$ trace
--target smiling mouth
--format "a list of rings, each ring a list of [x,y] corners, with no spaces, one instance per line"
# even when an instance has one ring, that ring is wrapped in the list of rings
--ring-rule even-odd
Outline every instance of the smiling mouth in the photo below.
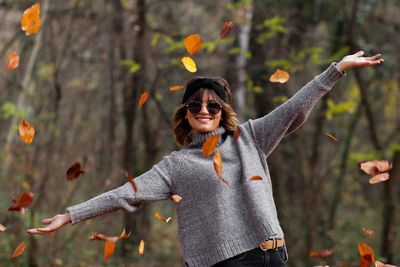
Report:
[[[212,120],[213,118],[199,117],[195,119],[201,122],[207,122]]]

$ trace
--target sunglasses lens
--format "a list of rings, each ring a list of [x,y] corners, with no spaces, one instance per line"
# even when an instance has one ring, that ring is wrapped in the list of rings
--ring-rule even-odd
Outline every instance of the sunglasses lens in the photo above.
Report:
[[[187,106],[187,107],[192,114],[196,114],[200,112],[202,107],[201,103],[196,101],[194,101],[190,102]]]
[[[218,113],[221,109],[221,105],[219,103],[215,102],[211,102],[207,104],[207,109],[209,113],[214,115]]]

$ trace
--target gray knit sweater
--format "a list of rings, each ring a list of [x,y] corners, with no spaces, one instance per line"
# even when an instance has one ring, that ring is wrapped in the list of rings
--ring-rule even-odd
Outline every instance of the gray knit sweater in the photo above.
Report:
[[[316,77],[287,101],[265,116],[254,120],[250,120],[240,126],[241,133],[237,142],[233,144],[233,135],[225,134],[225,129],[221,128],[206,134],[196,134],[189,146],[166,156],[149,170],[134,179],[137,186],[137,193],[129,183],[93,198],[83,203],[67,208],[73,224],[107,213],[121,209],[130,212],[135,211],[143,201],[153,201],[169,199],[175,193],[183,198],[176,206],[179,236],[185,261],[190,267],[202,267],[211,265],[256,247],[262,242],[270,237],[283,238],[284,235],[279,223],[274,202],[270,175],[267,163],[267,158],[284,136],[292,132],[304,122],[315,104],[344,74],[335,67],[333,62],[328,69]],[[206,138],[217,133],[221,134],[217,147],[221,151],[222,161],[222,177],[230,183],[230,186],[219,179],[213,165],[213,156],[206,157],[202,156],[202,145]],[[262,176],[262,180],[246,182],[251,176]]]

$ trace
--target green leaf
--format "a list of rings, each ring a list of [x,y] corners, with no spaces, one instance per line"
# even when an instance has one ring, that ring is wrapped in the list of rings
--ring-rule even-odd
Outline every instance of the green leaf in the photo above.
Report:
[[[226,5],[228,6],[226,6],[229,10],[233,10],[239,8],[240,8],[249,4],[250,4],[250,0],[244,0],[234,3],[230,3]]]
[[[141,69],[141,65],[136,62],[133,60],[121,60],[120,63],[122,65],[130,67],[130,72],[133,73],[134,73],[140,70]]]

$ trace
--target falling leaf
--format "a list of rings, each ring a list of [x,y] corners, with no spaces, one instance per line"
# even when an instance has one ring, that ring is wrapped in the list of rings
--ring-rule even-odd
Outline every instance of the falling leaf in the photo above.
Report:
[[[0,232],[3,232],[8,228],[2,224],[0,224]]]
[[[324,134],[328,136],[335,141],[339,141],[331,134],[326,134],[326,133]]]
[[[185,67],[188,71],[193,73],[197,71],[197,68],[195,63],[192,58],[188,57],[183,57],[181,60],[182,64],[183,63]]]
[[[373,236],[375,233],[376,232],[372,230],[368,230],[365,228],[363,228],[363,232],[368,236]]]
[[[216,152],[213,158],[214,166],[215,169],[219,178],[222,179],[221,175],[222,169],[222,162],[220,150],[216,150],[218,151]]]
[[[170,91],[172,91],[179,90],[184,88],[184,86],[178,85],[180,86],[176,86],[170,87]]]
[[[138,106],[139,108],[147,101],[148,97],[148,93],[146,92],[142,94],[141,95]]]
[[[82,170],[81,165],[79,162],[75,162],[74,164],[69,167],[66,173],[66,177],[68,181],[70,181],[78,178],[80,175],[85,173],[86,172]]]
[[[9,207],[8,210],[9,211],[20,211],[23,213],[25,213],[25,208],[26,208],[32,204],[34,198],[34,194],[31,192],[25,192],[21,194],[21,196],[16,200],[14,199],[13,201],[15,202],[14,206]]]
[[[332,250],[328,249],[324,249],[317,253],[318,252],[316,252],[311,251],[310,253],[310,257],[319,258],[325,258],[329,257],[332,253]]]
[[[156,217],[166,223],[168,223],[171,219],[171,217],[169,217],[166,219],[164,219],[157,211],[155,214]]]
[[[173,201],[177,203],[181,201],[182,199],[183,198],[178,195],[172,195],[171,197]]]
[[[125,174],[132,186],[135,192],[137,192],[137,187],[134,181],[133,180],[133,179],[128,173],[127,171],[126,174]]]
[[[269,81],[272,82],[277,83],[285,83],[289,80],[290,76],[288,72],[285,71],[278,68],[270,77]]]
[[[106,261],[113,253],[115,249],[115,243],[107,240],[105,244],[104,251],[104,260]]]
[[[20,58],[18,53],[16,52],[14,52],[10,54],[8,58],[7,65],[6,69],[8,70],[12,70],[18,67],[19,65]]]
[[[364,243],[359,243],[358,248],[359,248],[359,252],[361,256],[360,263],[360,267],[368,267],[371,263],[375,262],[375,256],[374,251],[371,247]]]
[[[228,37],[229,34],[235,23],[233,21],[229,21],[225,23],[222,28],[220,32],[220,39],[224,39]]]
[[[25,241],[22,241],[24,242],[20,243],[14,251],[11,257],[13,258],[17,258],[18,257],[24,252],[25,248]]]
[[[23,31],[24,31],[26,35],[29,35],[37,33],[41,25],[42,21],[40,17],[39,18],[40,12],[40,4],[36,3],[24,11],[21,21],[21,27]]]
[[[388,171],[392,169],[392,164],[391,164],[386,160],[376,160],[372,161],[366,161],[359,163],[359,165],[360,169],[364,171],[366,173],[372,175],[372,177],[369,181],[370,184],[373,184],[385,181],[389,179],[389,175]]]
[[[211,136],[207,138],[202,147],[204,157],[209,156],[213,153],[215,149],[219,139],[220,135],[221,134],[217,134],[212,136]]]
[[[31,144],[33,140],[35,133],[34,126],[28,123],[23,119],[22,119],[19,125],[19,133],[23,141],[28,144]]]
[[[241,128],[237,127],[234,133],[233,142],[232,141],[233,144],[236,143],[240,135],[240,129]]]
[[[262,180],[262,177],[260,176],[254,176],[252,177],[247,179],[247,182],[255,180]]]
[[[125,227],[119,236],[111,236],[113,237],[106,236],[102,234],[94,232],[89,238],[89,240],[98,240],[114,242],[114,243],[120,240],[121,239],[128,239],[131,234],[131,232],[130,231],[127,235],[125,229]]]
[[[375,262],[375,267],[396,267],[395,265],[385,264],[377,260]]]
[[[143,240],[141,240],[138,248],[139,256],[142,256],[144,253],[144,246],[145,244]]]
[[[192,34],[185,38],[184,43],[185,47],[189,53],[193,56],[202,46],[203,44],[200,38],[200,35],[198,34]]]

